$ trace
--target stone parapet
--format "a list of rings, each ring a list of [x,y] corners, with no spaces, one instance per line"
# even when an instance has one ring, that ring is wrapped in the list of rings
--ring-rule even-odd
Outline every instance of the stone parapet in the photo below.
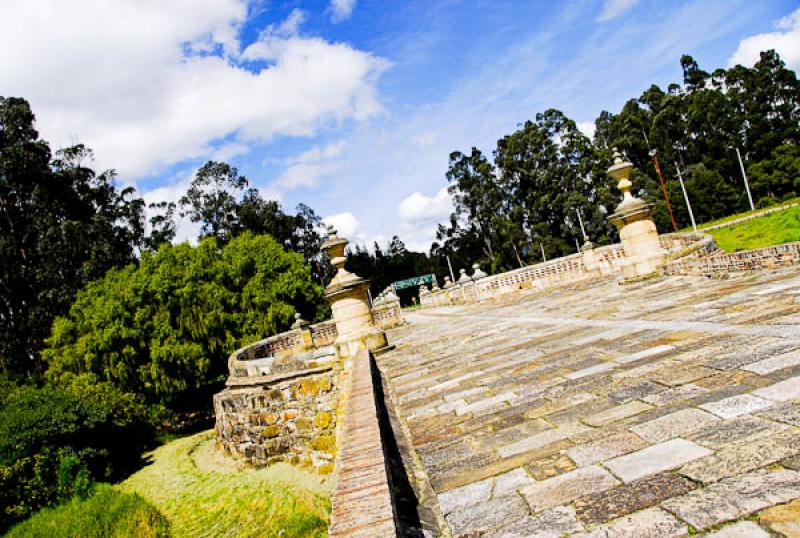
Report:
[[[800,242],[795,242],[752,250],[703,257],[683,258],[670,262],[664,269],[664,273],[668,275],[697,275],[720,276],[728,273],[785,267],[800,265]]]
[[[353,357],[348,380],[345,382],[343,403],[344,413],[335,472],[335,478],[329,534],[330,538],[386,538],[398,536],[383,440],[379,421],[375,387],[373,381],[371,354],[366,350],[361,350]]]

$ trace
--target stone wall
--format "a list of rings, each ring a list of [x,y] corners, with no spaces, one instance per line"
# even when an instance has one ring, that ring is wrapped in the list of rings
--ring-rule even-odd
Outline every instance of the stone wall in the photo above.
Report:
[[[698,275],[719,276],[733,272],[750,271],[800,265],[800,242],[796,242],[753,250],[724,254],[715,254],[707,257],[683,258],[673,261],[664,268],[664,274],[671,275]]]
[[[318,468],[322,472],[332,472],[336,449],[335,431],[340,393],[337,374],[332,367],[322,367],[304,372],[276,375],[268,382],[264,381],[254,386],[234,385],[215,395],[214,406],[216,417],[217,445],[228,453],[257,466],[282,461]]]
[[[228,359],[229,375],[225,389],[214,397],[217,444],[228,453],[254,465],[264,465],[276,461],[284,461],[316,467],[323,472],[330,472],[336,451],[336,437],[342,368],[333,345],[338,335],[336,325],[332,320],[316,324],[298,323],[297,328],[259,341],[235,351]],[[397,303],[379,306],[372,312],[375,323],[381,330],[403,324],[402,311]]]

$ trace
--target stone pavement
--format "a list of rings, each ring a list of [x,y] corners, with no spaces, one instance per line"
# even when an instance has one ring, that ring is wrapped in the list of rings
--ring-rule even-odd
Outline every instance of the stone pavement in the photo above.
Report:
[[[613,279],[566,285],[559,289],[521,291],[494,301],[406,313],[410,323],[389,333],[397,349],[378,358],[393,405],[411,446],[410,466],[425,512],[436,515],[439,535],[462,537],[677,537],[692,533],[722,536],[797,536],[800,493],[800,278],[796,271],[772,271],[715,281],[699,277],[668,277],[620,287]]]

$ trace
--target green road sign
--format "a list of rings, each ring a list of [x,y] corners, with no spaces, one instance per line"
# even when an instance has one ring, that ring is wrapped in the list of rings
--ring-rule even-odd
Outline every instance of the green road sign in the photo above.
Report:
[[[422,284],[429,284],[433,283],[434,279],[434,274],[427,274],[420,276],[414,277],[407,279],[398,281],[393,284],[395,290],[397,290],[412,287],[416,287]]]

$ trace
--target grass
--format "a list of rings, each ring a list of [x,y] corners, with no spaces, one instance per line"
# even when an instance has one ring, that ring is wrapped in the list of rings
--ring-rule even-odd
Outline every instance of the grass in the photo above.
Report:
[[[152,454],[152,463],[129,478],[118,487],[121,491],[140,495],[162,513],[169,522],[172,537],[213,537],[325,537],[330,511],[330,487],[327,479],[286,464],[276,464],[264,469],[238,469],[234,461],[222,456],[213,446],[213,431],[208,431],[173,441],[156,449]]]
[[[326,537],[330,508],[330,479],[286,464],[275,464],[263,469],[241,469],[235,460],[223,456],[214,446],[213,430],[170,441],[150,454],[151,463],[117,486],[98,484],[93,495],[87,500],[76,499],[56,507],[43,510],[11,530],[7,536],[14,538],[72,538],[229,537],[254,537],[309,538]]]
[[[53,508],[42,510],[29,519],[13,527],[5,537],[9,538],[150,538],[169,537],[169,524],[164,516],[140,496],[133,494],[119,492],[107,484],[99,484],[91,497],[86,500],[76,499]]]
[[[714,237],[718,246],[727,252],[753,249],[796,241],[800,241],[800,206],[796,206],[789,209],[729,226],[712,230],[708,232]]]
[[[698,229],[700,229],[729,222],[741,218],[746,217],[752,214],[777,207],[800,202],[800,197],[790,199],[765,207],[760,208],[753,211],[749,211],[738,213],[703,223],[698,223]],[[691,226],[679,230],[682,232],[691,232],[692,230]]]

